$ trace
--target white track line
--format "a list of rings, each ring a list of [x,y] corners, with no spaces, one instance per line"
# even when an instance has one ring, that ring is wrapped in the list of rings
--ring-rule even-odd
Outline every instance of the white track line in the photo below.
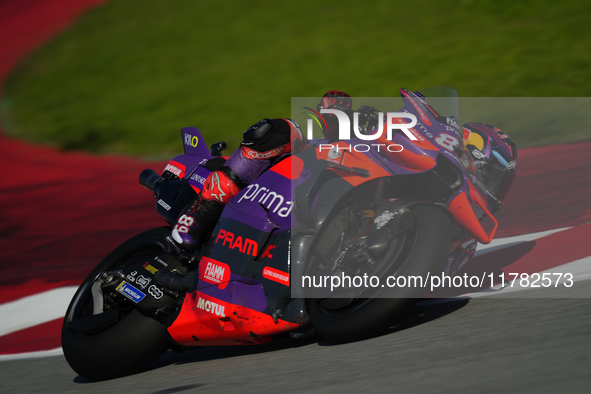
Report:
[[[5,361],[9,361],[26,359],[47,357],[63,355],[63,351],[61,347],[49,350],[32,352],[15,354],[0,355],[0,362]]]
[[[527,234],[504,238],[494,239],[488,244],[484,244],[478,243],[476,251],[475,256],[481,255],[512,246],[522,243],[532,241],[562,231],[572,228],[573,227],[567,227],[565,228],[554,229],[550,230],[541,232]]]
[[[0,305],[0,336],[1,336],[56,319],[64,316],[67,308],[78,287],[76,286],[68,286],[54,289]]]

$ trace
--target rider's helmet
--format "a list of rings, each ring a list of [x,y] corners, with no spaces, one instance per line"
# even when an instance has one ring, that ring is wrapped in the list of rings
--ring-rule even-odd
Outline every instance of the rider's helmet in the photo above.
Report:
[[[324,94],[320,104],[318,104],[317,108],[319,112],[321,108],[322,109],[338,109],[342,111],[350,111],[352,107],[352,100],[350,95],[342,91],[331,90]]]
[[[288,122],[290,126],[290,133],[291,153],[297,153],[304,149],[306,145],[307,141],[303,134],[302,130],[298,123],[288,118],[283,118]]]
[[[317,111],[319,112],[323,109],[335,109],[343,111],[350,117],[352,113],[352,100],[350,95],[342,91],[331,90],[325,93],[321,101],[317,106]],[[326,129],[324,126],[322,132],[330,141],[335,140],[338,136],[338,127],[339,125],[337,117],[333,114],[321,114],[326,123]]]
[[[289,152],[296,153],[302,150],[306,145],[306,141],[299,125],[293,120],[286,118],[271,119],[265,118],[248,128],[243,134],[243,140],[241,144],[245,156],[255,159],[270,159]]]
[[[485,185],[500,201],[504,200],[511,186],[516,175],[517,154],[514,142],[503,132],[497,127],[482,123],[463,123],[464,128],[463,132],[464,142],[467,149],[470,153],[475,162],[476,166],[483,178]]]

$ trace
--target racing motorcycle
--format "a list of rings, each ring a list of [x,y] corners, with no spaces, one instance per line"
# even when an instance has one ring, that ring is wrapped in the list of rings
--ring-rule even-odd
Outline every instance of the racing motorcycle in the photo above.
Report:
[[[329,275],[424,276],[433,271],[452,273],[467,261],[468,249],[459,247],[471,238],[487,244],[493,238],[497,223],[491,213],[499,203],[488,190],[464,146],[456,92],[450,87],[436,93],[446,98],[438,110],[425,90],[421,93],[400,89],[404,102],[403,112],[416,116],[417,124],[408,130],[417,138],[413,140],[401,132],[377,135],[373,144],[357,135],[346,141],[309,140],[308,148],[275,164],[239,193],[225,207],[219,220],[199,252],[190,254],[180,248],[171,237],[171,227],[153,228],[126,241],[105,257],[79,287],[66,312],[62,332],[63,353],[71,367],[80,375],[97,381],[139,372],[168,350],[185,351],[204,346],[264,344],[278,334],[288,332],[296,339],[314,332],[326,340],[338,343],[374,336],[402,317],[426,293],[425,289],[346,286],[332,292],[313,284]],[[154,193],[157,212],[173,226],[184,207],[197,196],[207,176],[224,164],[223,143],[214,144],[210,151],[197,128],[182,128],[184,153],[169,161],[161,175],[146,169],[140,175],[140,183]],[[377,110],[365,107],[366,133],[379,128]],[[494,227],[486,231],[481,222],[488,216]],[[392,122],[405,123],[403,118],[392,118]]]

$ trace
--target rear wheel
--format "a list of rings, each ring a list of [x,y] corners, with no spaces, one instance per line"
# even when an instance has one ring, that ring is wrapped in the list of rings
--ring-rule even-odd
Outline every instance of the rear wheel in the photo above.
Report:
[[[321,337],[332,342],[348,342],[378,335],[402,317],[426,293],[421,289],[408,287],[395,289],[381,286],[388,276],[420,276],[425,278],[429,271],[434,272],[442,268],[449,251],[451,243],[451,221],[448,214],[442,208],[432,205],[415,205],[403,209],[397,214],[406,215],[405,220],[397,221],[398,228],[386,227],[393,236],[389,238],[388,245],[377,254],[373,251],[369,254],[367,245],[358,241],[359,215],[354,212],[352,205],[345,203],[345,207],[336,214],[325,228],[325,233],[317,243],[308,273],[330,271],[332,275],[346,275],[350,276],[367,274],[380,277],[380,287],[357,291],[341,292],[337,298],[333,295],[309,300],[308,306],[312,321],[316,330]]]
[[[113,273],[141,257],[164,251],[169,251],[170,245],[165,238],[171,234],[168,228],[156,228],[137,235],[125,242],[105,257],[84,281],[79,288],[67,310],[62,329],[62,345],[65,357],[71,367],[80,375],[93,380],[103,380],[132,374],[140,371],[154,361],[169,348],[168,337],[165,325],[137,310],[132,302],[123,300],[115,305],[102,302],[108,293],[103,294],[102,283]]]

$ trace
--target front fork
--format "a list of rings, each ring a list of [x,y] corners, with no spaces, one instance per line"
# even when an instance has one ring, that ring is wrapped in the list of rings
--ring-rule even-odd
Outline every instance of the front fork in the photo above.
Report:
[[[362,210],[360,223],[356,237],[356,241],[365,243],[368,235],[375,227],[374,221],[376,216],[376,210],[379,202],[383,196],[385,187],[385,183],[384,179],[376,179],[369,182],[365,187],[356,189],[354,195],[354,207],[358,210]]]

